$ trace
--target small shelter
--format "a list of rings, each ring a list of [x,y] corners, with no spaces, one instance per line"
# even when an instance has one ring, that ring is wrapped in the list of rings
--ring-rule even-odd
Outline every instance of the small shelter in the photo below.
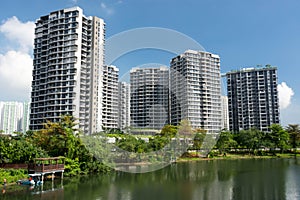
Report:
[[[52,157],[48,158],[35,158],[33,163],[29,163],[28,166],[28,173],[31,174],[40,175],[42,178],[42,182],[44,179],[44,175],[48,174],[52,174],[52,181],[54,178],[54,174],[56,173],[60,173],[61,175],[62,180],[63,178],[64,166],[65,162],[65,158],[63,157]]]

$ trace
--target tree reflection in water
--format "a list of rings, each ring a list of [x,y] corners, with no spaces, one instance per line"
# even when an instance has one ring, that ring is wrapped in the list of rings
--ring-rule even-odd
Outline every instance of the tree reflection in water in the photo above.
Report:
[[[115,200],[157,200],[162,199],[166,200],[215,199],[252,199],[256,200],[265,199],[299,199],[300,193],[299,182],[300,172],[300,167],[299,160],[289,159],[247,159],[243,160],[210,160],[204,161],[173,164],[160,170],[148,173],[136,174],[121,172],[112,172],[108,174],[101,175],[97,174],[64,179],[62,190],[50,191],[47,195],[35,194],[34,196],[32,191],[26,190],[22,192],[11,194],[7,191],[2,197],[5,195],[5,199],[62,199],[79,200],[83,199],[90,200],[102,199]],[[60,186],[58,182],[54,182],[54,189]],[[48,188],[45,184],[44,189]]]

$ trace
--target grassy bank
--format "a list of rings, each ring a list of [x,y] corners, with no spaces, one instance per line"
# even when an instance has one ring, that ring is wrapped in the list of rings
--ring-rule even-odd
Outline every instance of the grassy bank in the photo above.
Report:
[[[17,180],[26,178],[28,177],[28,173],[27,170],[21,169],[0,169],[0,181],[1,185],[3,184],[3,180],[6,179],[8,184],[16,183]]]
[[[178,159],[177,162],[188,162],[193,161],[210,160],[229,159],[229,160],[240,159],[261,159],[280,158],[295,158],[295,156],[298,158],[300,158],[300,154],[284,153],[279,153],[275,155],[264,155],[262,156],[250,154],[239,154],[227,153],[226,156],[219,154],[221,155],[216,154],[212,156],[209,156],[205,158],[196,156],[197,155],[184,156]]]

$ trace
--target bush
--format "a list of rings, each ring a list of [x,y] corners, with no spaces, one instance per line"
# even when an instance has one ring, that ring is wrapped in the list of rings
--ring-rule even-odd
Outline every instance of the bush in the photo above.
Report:
[[[2,185],[4,178],[7,180],[7,183],[13,183],[17,181],[18,180],[23,179],[28,177],[28,175],[27,170],[23,169],[0,169],[0,182]]]
[[[65,161],[65,171],[64,171],[66,176],[74,176],[80,174],[81,170],[80,168],[80,164],[78,160],[78,159],[73,160],[69,158],[66,158]]]

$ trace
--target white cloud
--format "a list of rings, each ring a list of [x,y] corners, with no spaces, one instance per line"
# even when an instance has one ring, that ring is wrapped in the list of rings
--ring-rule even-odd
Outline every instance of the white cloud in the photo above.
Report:
[[[30,89],[32,77],[33,62],[30,54],[32,50],[34,38],[34,22],[29,21],[24,23],[19,21],[17,17],[13,17],[3,22],[0,26],[0,33],[4,36],[1,42],[4,46],[8,46],[10,50],[6,52],[5,49],[0,49],[4,53],[0,54],[0,100],[10,101],[14,101],[16,100],[21,101],[28,100],[30,96]]]
[[[100,5],[102,9],[106,9],[107,7],[105,3],[101,2],[101,4]]]
[[[18,99],[19,100],[24,99],[22,100],[27,100],[29,96],[32,77],[32,71],[33,67],[32,62],[32,58],[28,54],[18,51],[10,51],[5,54],[0,54],[0,78],[1,98],[7,100],[14,100]]]
[[[112,7],[106,6],[108,5],[103,2],[101,2],[100,5],[101,9],[108,15],[112,15],[114,13],[114,9]]]
[[[15,17],[10,18],[3,23],[0,27],[0,31],[6,38],[7,39],[14,43],[18,45],[18,50],[24,52],[29,52],[32,48],[33,47],[34,31],[35,23],[30,21],[24,23],[19,21],[17,17],[13,16]]]
[[[281,111],[280,114],[280,121],[283,126],[287,126],[289,124],[300,124],[300,117],[299,119],[300,113],[300,106],[299,101],[296,100],[298,99],[293,99],[293,103],[287,108]]]
[[[278,89],[279,101],[279,105],[281,110],[286,109],[291,103],[291,99],[294,94],[293,90],[284,82],[280,83],[282,84],[278,84]]]

